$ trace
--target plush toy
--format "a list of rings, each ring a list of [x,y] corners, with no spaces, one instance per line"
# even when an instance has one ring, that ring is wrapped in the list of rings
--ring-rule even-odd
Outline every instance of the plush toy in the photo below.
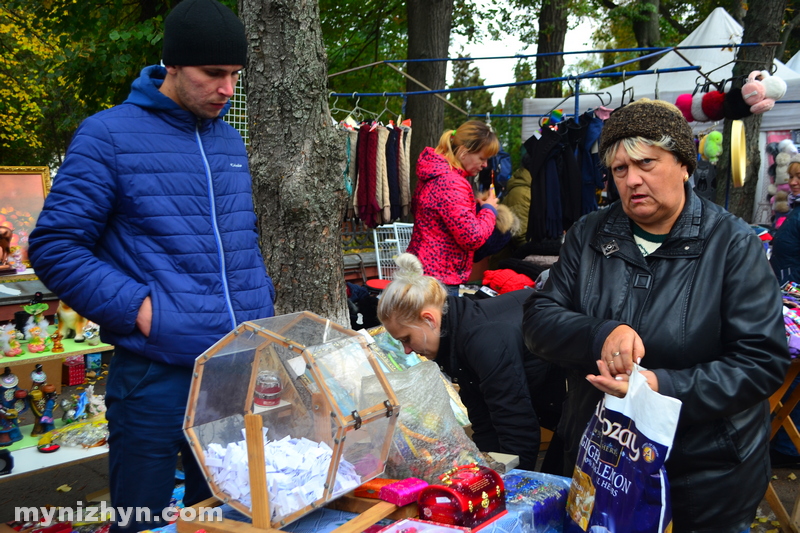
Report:
[[[703,148],[703,154],[707,160],[713,164],[716,164],[722,152],[722,146],[723,136],[721,132],[717,131],[713,131],[704,137],[705,141]]]
[[[706,93],[702,92],[698,92],[692,96],[691,113],[693,117],[696,122],[708,122],[710,119],[704,112],[702,105],[703,105],[703,99]]]
[[[695,120],[692,114],[692,110],[693,94],[682,94],[677,97],[675,104],[677,108],[680,110],[687,122],[692,122]]]
[[[719,90],[713,90],[704,94],[702,104],[702,109],[704,113],[710,121],[716,121],[724,119],[724,113],[723,104],[724,106],[725,93]]]
[[[724,118],[732,120],[739,120],[752,115],[751,106],[744,100],[742,90],[744,80],[740,77],[732,79],[730,87],[725,94],[725,98],[723,104],[723,108]]]
[[[786,83],[780,78],[770,75],[767,70],[751,71],[742,89],[742,96],[745,102],[750,105],[750,111],[754,114],[759,114],[770,110],[775,106],[775,101],[784,96],[787,88]]]
[[[766,88],[762,82],[763,74],[767,71],[752,71],[749,75],[746,82],[741,89],[743,99],[750,107],[750,111],[755,114],[762,113],[770,109],[774,106],[774,100],[766,98]]]
[[[4,356],[12,357],[16,357],[24,353],[19,341],[17,338],[17,332],[13,324],[10,323],[0,326],[0,348]]]
[[[766,98],[770,98],[777,101],[781,99],[786,94],[787,88],[786,82],[781,77],[767,75],[762,81],[766,89]]]

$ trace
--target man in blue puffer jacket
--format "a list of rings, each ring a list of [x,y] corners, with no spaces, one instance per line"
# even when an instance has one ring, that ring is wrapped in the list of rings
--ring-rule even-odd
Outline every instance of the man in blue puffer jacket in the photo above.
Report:
[[[108,378],[106,401],[108,409],[110,486],[113,507],[150,507],[154,521],[124,524],[119,515],[113,531],[134,531],[158,526],[172,494],[177,454],[181,451],[186,477],[185,504],[193,504],[211,495],[181,430],[195,358],[243,321],[273,316],[274,289],[260,253],[247,156],[241,136],[222,120],[241,70],[246,63],[247,43],[243,25],[232,11],[215,0],[183,0],[164,21],[163,65],[144,68],[125,103],[87,118],[76,132],[30,240],[29,254],[35,270],[46,286],[82,315],[100,324],[103,340],[116,346]]]

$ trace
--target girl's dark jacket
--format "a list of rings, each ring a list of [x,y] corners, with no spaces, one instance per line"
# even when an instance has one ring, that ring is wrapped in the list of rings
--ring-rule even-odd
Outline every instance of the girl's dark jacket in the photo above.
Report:
[[[523,305],[532,290],[520,290],[481,300],[448,296],[448,309],[442,320],[442,334],[436,362],[459,386],[461,398],[468,410],[473,432],[473,440],[482,452],[496,451],[520,456],[520,468],[534,471],[540,442],[540,428],[532,397],[543,403],[540,411],[553,410],[546,403],[555,397],[556,409],[560,410],[559,385],[563,395],[564,383],[563,374],[559,382],[547,375],[548,363],[537,359],[525,348],[521,332]],[[548,396],[543,391],[548,380],[557,392]]]
[[[552,267],[547,285],[526,302],[523,330],[527,346],[539,357],[563,366],[568,373],[568,391],[559,431],[564,439],[568,459],[576,460],[579,440],[602,393],[585,380],[586,374],[597,374],[596,361],[607,335],[619,324],[627,324],[639,333],[646,349],[641,365],[656,372],[660,393],[683,401],[673,449],[666,466],[671,489],[675,531],[739,532],[748,527],[766,490],[771,472],[768,454],[769,418],[767,398],[780,386],[789,364],[779,287],[765,256],[762,244],[747,224],[718,206],[696,196],[687,185],[685,207],[662,246],[645,259],[633,241],[631,225],[619,202],[582,218],[568,233],[558,262]]]

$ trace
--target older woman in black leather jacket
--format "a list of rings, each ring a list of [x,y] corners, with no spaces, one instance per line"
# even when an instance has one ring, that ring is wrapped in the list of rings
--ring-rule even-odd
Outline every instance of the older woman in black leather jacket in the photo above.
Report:
[[[680,399],[683,403],[673,449],[666,465],[671,491],[675,531],[708,531],[738,533],[748,529],[770,479],[768,397],[780,386],[789,364],[778,285],[770,269],[761,244],[747,224],[716,205],[696,196],[686,182],[697,164],[692,130],[675,106],[665,102],[641,100],[615,111],[606,122],[600,141],[600,153],[620,194],[620,200],[603,210],[585,216],[568,233],[557,263],[552,267],[547,285],[526,302],[523,329],[526,343],[535,355],[563,366],[568,371],[568,394],[559,428],[567,451],[566,476],[572,473],[581,435],[604,392],[624,397],[633,362],[641,361],[649,386],[662,394]]]

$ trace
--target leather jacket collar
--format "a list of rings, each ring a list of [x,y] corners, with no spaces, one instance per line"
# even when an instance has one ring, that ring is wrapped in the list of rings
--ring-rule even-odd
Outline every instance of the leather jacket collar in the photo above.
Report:
[[[702,201],[692,190],[687,182],[683,187],[686,195],[686,202],[683,209],[662,246],[651,255],[655,257],[687,257],[698,256],[702,251],[705,240],[703,221],[703,206]],[[608,208],[608,215],[601,224],[598,232],[592,241],[592,247],[606,256],[619,253],[630,261],[639,264],[644,264],[644,259],[634,241],[630,218],[625,213],[619,200]]]

